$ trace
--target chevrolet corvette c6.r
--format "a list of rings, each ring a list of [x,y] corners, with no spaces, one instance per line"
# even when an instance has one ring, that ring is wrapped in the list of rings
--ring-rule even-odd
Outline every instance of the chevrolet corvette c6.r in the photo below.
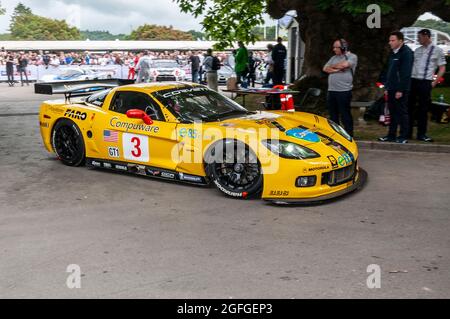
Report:
[[[39,114],[40,130],[45,148],[50,152],[54,152],[63,163],[70,166],[80,166],[85,164],[91,167],[120,171],[164,179],[204,185],[214,184],[225,195],[236,198],[258,197],[277,203],[294,203],[319,201],[339,196],[361,187],[367,174],[358,166],[358,150],[355,141],[340,126],[325,118],[304,112],[269,111],[249,111],[230,99],[201,85],[178,82],[151,83],[122,85],[120,80],[35,84],[35,92],[43,94],[66,94],[66,100],[52,100],[42,103]]]

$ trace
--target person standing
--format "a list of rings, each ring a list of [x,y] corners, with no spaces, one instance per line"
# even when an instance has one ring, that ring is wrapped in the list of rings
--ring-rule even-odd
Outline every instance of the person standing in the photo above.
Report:
[[[248,53],[247,49],[242,41],[238,41],[238,45],[239,47],[236,52],[235,59],[235,70],[237,78],[237,84],[245,83],[245,78],[248,72]]]
[[[431,104],[431,91],[436,85],[439,78],[443,76],[446,70],[446,66],[445,54],[441,48],[432,44],[430,29],[423,29],[418,32],[418,40],[421,45],[414,52],[414,62],[412,72],[411,91],[408,103],[409,119],[409,129],[408,138],[412,139],[415,115],[417,115],[417,139],[426,142],[433,142],[433,139],[426,135],[428,118],[428,111]],[[434,73],[438,67],[437,79],[433,79]],[[418,100],[418,109],[417,106],[417,98]]]
[[[404,144],[408,142],[409,129],[408,108],[407,103],[411,85],[411,76],[414,58],[412,50],[408,46],[404,44],[404,36],[402,32],[398,31],[393,31],[389,37],[389,43],[391,50],[388,61],[388,68],[386,76],[385,90],[387,91],[388,99],[388,106],[391,117],[391,119],[387,136],[377,139],[383,142],[395,142]],[[398,126],[400,126],[400,134],[396,139]]]
[[[203,71],[205,72],[207,84],[208,88],[209,88],[217,92],[218,92],[218,82],[217,67],[214,66],[217,64],[218,57],[213,56],[213,52],[212,49],[208,49],[205,58],[203,62]]]
[[[325,64],[323,71],[329,74],[328,81],[328,85],[327,104],[331,120],[338,124],[342,123],[345,129],[349,135],[353,136],[353,119],[351,113],[351,104],[352,96],[353,80],[357,64],[357,56],[349,51],[348,42],[344,39],[339,39],[333,42],[333,51],[335,55]]]
[[[150,71],[152,62],[148,51],[145,51],[143,55],[139,60],[137,64],[136,69],[138,73],[136,83],[142,83],[142,82],[146,83],[150,81],[150,75],[151,77]]]
[[[7,55],[6,60],[6,65],[7,81],[10,87],[13,87],[15,83],[14,78],[14,72],[15,58],[13,53],[9,52]]]
[[[251,51],[249,51],[248,64],[248,70],[249,70],[247,78],[249,88],[250,86],[255,87],[256,75],[256,70],[260,64],[261,62],[260,60],[255,58],[253,52]]]
[[[273,83],[274,85],[278,85],[283,84],[283,80],[285,73],[285,62],[287,55],[287,51],[286,47],[282,44],[282,38],[278,36],[277,43],[273,48],[272,52],[273,66]]]
[[[199,83],[200,65],[200,59],[196,52],[195,52],[190,55],[189,60],[191,64],[191,68],[192,80],[193,83]]]
[[[272,80],[273,83],[273,61],[272,56],[273,46],[272,44],[268,44],[267,47],[268,52],[264,60],[267,72],[264,80],[264,84],[267,85]]]
[[[27,86],[29,86],[29,82],[27,72],[28,60],[25,54],[23,53],[21,53],[18,59],[17,69],[20,76],[21,84],[21,86],[24,86],[23,74],[25,77]]]

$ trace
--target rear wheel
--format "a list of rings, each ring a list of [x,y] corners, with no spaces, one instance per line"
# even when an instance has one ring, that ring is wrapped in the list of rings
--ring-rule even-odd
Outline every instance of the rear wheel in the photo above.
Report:
[[[208,151],[206,169],[208,174],[213,182],[220,191],[228,196],[236,198],[242,198],[255,197],[261,192],[263,184],[263,176],[261,170],[261,166],[254,152],[247,145],[237,141],[223,141],[216,144]]]
[[[53,130],[52,137],[52,145],[55,152],[59,158],[65,165],[72,166],[80,166],[84,164],[85,160],[85,147],[83,137],[81,132],[77,125],[72,121],[67,119],[63,119],[57,122]]]

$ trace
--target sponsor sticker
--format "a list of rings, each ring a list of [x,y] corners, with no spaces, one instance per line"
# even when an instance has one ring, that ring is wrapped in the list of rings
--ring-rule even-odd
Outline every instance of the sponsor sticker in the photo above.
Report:
[[[91,164],[96,167],[101,167],[102,166],[100,162],[94,161],[92,161]]]
[[[158,133],[160,128],[157,126],[149,125],[142,123],[139,124],[121,121],[118,117],[112,117],[110,121],[110,126],[114,128],[124,128],[127,133],[130,129],[149,133],[151,132],[155,133]]]
[[[175,178],[175,174],[174,173],[166,172],[161,172],[161,175],[159,176],[166,178],[173,179]]]
[[[337,161],[335,157],[331,155],[326,157],[329,159],[329,160],[331,164],[333,169],[338,168],[339,166]]]
[[[198,176],[190,175],[182,173],[179,173],[180,180],[190,181],[193,182],[198,182],[196,183],[202,182],[202,177]]]
[[[114,165],[115,169],[116,169],[124,171],[128,171],[128,167],[123,165],[116,164]]]
[[[108,147],[108,153],[109,157],[115,158],[119,158],[120,156],[119,148],[117,147]]]
[[[67,109],[64,115],[66,117],[67,117],[84,121],[87,117],[87,113],[86,112],[82,112],[70,109]]]
[[[289,191],[276,190],[272,190],[271,192],[270,190],[270,195],[273,196],[287,196],[289,195]]]
[[[309,130],[299,128],[295,128],[287,131],[286,130],[286,135],[294,138],[309,142],[316,143],[320,142],[320,137],[315,133]]]

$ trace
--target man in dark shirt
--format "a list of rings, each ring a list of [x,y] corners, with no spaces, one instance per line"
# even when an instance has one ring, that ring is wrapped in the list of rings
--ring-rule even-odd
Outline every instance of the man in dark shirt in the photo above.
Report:
[[[285,71],[285,60],[287,55],[287,51],[286,47],[282,44],[282,38],[278,36],[277,43],[273,48],[272,52],[273,66],[273,84],[276,85],[283,84],[283,80]]]
[[[15,63],[14,54],[10,52],[7,56],[6,59],[6,65],[7,81],[10,87],[14,86],[15,81],[14,80],[14,65]]]
[[[18,62],[17,69],[19,73],[21,82],[21,85],[24,86],[23,74],[25,77],[27,86],[29,86],[28,74],[27,73],[28,60],[25,54],[23,53],[22,52],[18,60]]]
[[[195,83],[199,83],[200,62],[200,59],[196,52],[190,55],[189,60],[191,64],[192,82]]]
[[[379,140],[385,142],[395,142],[403,144],[408,142],[409,127],[408,110],[407,104],[411,81],[411,76],[413,64],[413,52],[408,46],[404,44],[404,35],[399,31],[395,31],[390,34],[389,40],[389,44],[392,50],[389,56],[387,76],[386,77],[385,89],[388,94],[388,102],[389,112],[391,116],[391,121],[389,127],[388,135],[384,137],[380,137]],[[397,127],[400,126],[400,133],[397,139]]]

